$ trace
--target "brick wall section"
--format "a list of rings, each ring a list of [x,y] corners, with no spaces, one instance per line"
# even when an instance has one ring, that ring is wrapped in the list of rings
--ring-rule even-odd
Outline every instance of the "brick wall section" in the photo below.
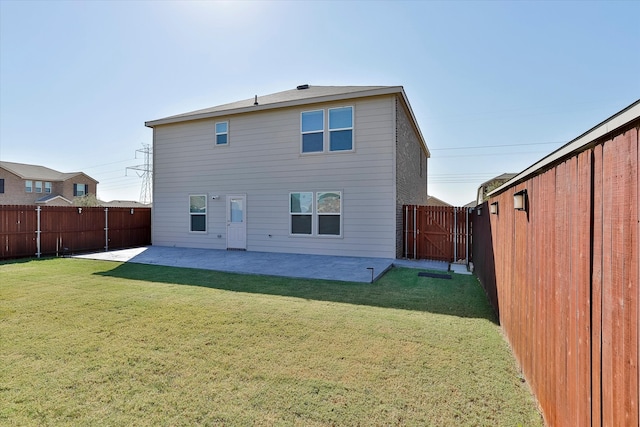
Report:
[[[427,201],[427,157],[416,131],[403,104],[396,98],[396,216],[396,257],[401,257],[403,252],[403,221],[402,206],[406,204],[425,205]]]
[[[33,190],[30,194],[25,191],[25,180],[6,170],[0,168],[0,179],[4,179],[4,193],[0,193],[0,205],[28,205],[35,204],[36,200],[47,195],[44,191],[44,184],[45,180],[41,180],[43,188],[41,193],[35,193],[35,180],[33,180]],[[52,194],[62,196],[69,200],[73,200],[73,184],[89,184],[89,194],[96,194],[97,188],[97,183],[92,179],[83,174],[80,174],[66,181],[52,182]],[[56,200],[50,205],[58,205],[65,202],[59,202]]]
[[[36,198],[34,193],[26,193],[24,180],[11,173],[7,172],[4,170],[0,170],[0,178],[4,179],[4,193],[0,194],[0,204],[4,205],[15,204],[33,204]],[[39,198],[42,195],[38,195]]]

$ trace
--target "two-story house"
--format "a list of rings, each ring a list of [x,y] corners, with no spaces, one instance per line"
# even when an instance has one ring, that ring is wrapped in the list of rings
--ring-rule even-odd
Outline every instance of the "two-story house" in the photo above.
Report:
[[[294,89],[147,122],[144,124],[153,129],[153,188],[152,239],[155,245],[164,246],[395,258],[402,255],[402,204],[425,204],[427,197],[427,162],[430,154],[404,90],[401,86],[319,86],[301,85]]]
[[[0,205],[25,205],[38,204],[56,206],[66,206],[72,204],[74,197],[84,196],[88,194],[96,194],[98,181],[81,172],[69,173],[64,173],[42,166],[0,161]]]

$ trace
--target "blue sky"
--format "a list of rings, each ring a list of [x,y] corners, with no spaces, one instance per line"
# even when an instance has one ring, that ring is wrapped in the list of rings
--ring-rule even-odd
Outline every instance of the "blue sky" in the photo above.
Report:
[[[518,172],[640,98],[640,2],[524,2],[383,2],[234,2],[14,1],[0,0],[0,160],[43,165],[64,172],[83,171],[98,180],[98,198],[138,200],[143,180],[124,168],[144,162],[136,151],[153,140],[145,121],[294,88],[298,85],[403,85],[432,154],[429,164],[429,193],[450,203],[460,205],[473,200],[479,183],[504,172]]]

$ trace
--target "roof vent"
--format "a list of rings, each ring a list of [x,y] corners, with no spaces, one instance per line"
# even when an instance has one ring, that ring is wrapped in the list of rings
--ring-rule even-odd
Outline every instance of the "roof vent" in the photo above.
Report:
[[[257,95],[255,95],[254,102],[254,106],[260,105],[258,104]]]
[[[297,86],[297,90],[302,90],[307,89],[309,88],[309,84],[305,84]]]

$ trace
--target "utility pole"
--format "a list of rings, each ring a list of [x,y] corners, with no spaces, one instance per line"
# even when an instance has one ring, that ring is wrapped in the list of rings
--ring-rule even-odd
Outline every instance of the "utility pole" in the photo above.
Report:
[[[125,177],[128,170],[135,170],[137,175],[143,178],[140,195],[140,203],[149,204],[152,202],[152,162],[151,164],[152,149],[149,144],[142,144],[144,148],[136,150],[135,159],[140,152],[144,157],[144,164],[135,166],[127,167],[125,171]],[[137,172],[141,170],[141,173]]]

